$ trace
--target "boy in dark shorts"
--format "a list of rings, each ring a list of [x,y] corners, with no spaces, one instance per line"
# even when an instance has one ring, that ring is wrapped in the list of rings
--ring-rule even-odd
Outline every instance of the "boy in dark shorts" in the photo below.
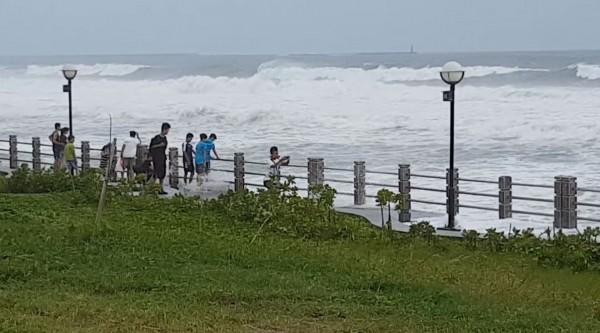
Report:
[[[169,132],[171,127],[169,123],[163,123],[161,127],[161,133],[157,135],[151,140],[150,145],[149,152],[152,157],[155,178],[159,183],[162,187],[166,176],[167,160],[166,152],[168,145],[167,136]],[[162,188],[159,194],[163,195],[168,194]]]
[[[191,183],[193,179],[194,175],[195,169],[194,161],[195,155],[194,149],[191,143],[193,139],[193,134],[189,132],[186,136],[186,141],[182,145],[183,156],[184,170],[184,184],[188,184],[188,173],[189,175],[189,183]]]

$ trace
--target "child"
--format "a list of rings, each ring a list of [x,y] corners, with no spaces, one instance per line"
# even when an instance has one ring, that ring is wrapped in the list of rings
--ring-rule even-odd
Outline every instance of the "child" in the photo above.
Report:
[[[212,133],[211,133],[207,142],[208,142],[207,149],[208,151],[206,164],[205,168],[205,172],[208,174],[210,171],[210,166],[211,168],[210,162],[212,158],[210,152],[214,153],[216,159],[218,160],[219,158],[218,153],[217,155],[216,148],[214,142],[217,138],[216,134]]]
[[[77,172],[78,167],[77,166],[77,161],[75,148],[74,141],[75,140],[74,136],[69,136],[68,138],[68,142],[65,147],[65,157],[68,169],[72,176],[75,176]]]
[[[149,182],[152,178],[154,175],[152,165],[152,155],[148,154],[145,159],[141,166],[135,166],[133,169],[135,173],[136,177],[137,176],[141,174],[145,174],[146,178],[145,182]]]
[[[182,145],[184,169],[184,183],[188,185],[188,173],[189,175],[189,183],[191,183],[193,179],[195,170],[194,161],[194,156],[195,154],[194,149],[191,143],[193,139],[193,134],[189,132],[186,136],[186,141]]]

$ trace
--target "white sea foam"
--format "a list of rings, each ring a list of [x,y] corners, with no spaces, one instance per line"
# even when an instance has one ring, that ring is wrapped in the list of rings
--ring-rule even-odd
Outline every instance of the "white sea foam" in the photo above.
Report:
[[[118,76],[123,76],[131,74],[139,70],[140,69],[150,67],[144,65],[122,64],[106,64],[84,65],[74,65],[74,67],[78,69],[78,75]],[[46,66],[33,65],[29,65],[25,73],[26,75],[39,76],[54,76],[60,73],[63,68],[63,65]]]
[[[287,68],[263,68],[257,75],[247,78],[214,78],[199,76],[163,81],[122,81],[86,80],[78,83],[73,97],[76,140],[89,139],[95,147],[108,141],[108,113],[113,115],[114,131],[119,138],[126,136],[129,130],[138,130],[146,142],[157,132],[162,121],[169,121],[173,127],[169,141],[177,148],[187,132],[216,132],[219,136],[217,144],[220,155],[227,157],[237,151],[246,152],[246,160],[263,162],[270,146],[277,145],[299,165],[305,165],[307,157],[325,157],[326,165],[351,169],[355,160],[366,160],[368,169],[393,172],[399,163],[410,163],[414,172],[443,175],[447,164],[448,124],[448,104],[443,102],[440,92],[447,87],[443,84],[414,86],[384,84],[385,80],[405,80],[425,74],[437,78],[437,69],[378,69],[370,71],[332,68],[309,69]],[[600,188],[600,147],[597,108],[600,103],[600,91],[590,88],[542,87],[520,88],[508,86],[489,88],[464,85],[456,89],[456,161],[462,177],[494,180],[503,175],[513,176],[514,181],[552,184],[554,175],[565,174],[577,175],[580,186]],[[56,88],[62,84],[60,77],[52,80],[34,75],[0,80],[1,105],[0,132],[3,138],[14,132],[26,141],[33,135],[44,137],[49,134],[55,121],[67,122],[66,96]],[[460,209],[459,222],[461,227],[483,230],[492,226],[506,231],[510,226],[544,228],[550,225],[548,219],[518,216],[510,221],[497,221],[497,213]],[[515,201],[514,209],[552,213],[552,204]],[[466,196],[460,196],[463,204],[497,208],[497,199]],[[553,199],[552,190],[515,188],[514,195]],[[495,194],[498,186],[461,183],[461,190]],[[444,193],[414,191],[413,198],[444,203]],[[414,178],[413,185],[443,189],[444,181]],[[396,184],[395,176],[368,174],[368,181]],[[327,171],[326,178],[352,180],[352,173]],[[412,208],[443,213],[444,207],[416,205]],[[481,67],[477,75],[515,69]],[[580,201],[599,202],[600,197],[583,192]],[[352,192],[352,185],[332,183],[342,192]],[[352,197],[340,196],[336,204],[351,204]],[[581,207],[580,216],[595,217],[594,212]],[[247,176],[250,182],[261,183],[261,176]],[[263,172],[261,166],[248,166],[248,171]],[[368,187],[368,194],[374,195],[379,187]],[[295,169],[301,175],[306,171]]]
[[[383,67],[367,70],[359,68],[346,68],[328,67],[308,68],[286,63],[285,64],[269,65],[260,65],[257,76],[264,79],[289,80],[303,80],[312,81],[316,80],[363,81],[423,81],[439,79],[441,67],[431,67],[415,68],[405,67],[399,68],[395,67],[389,68]],[[546,69],[537,69],[513,67],[491,66],[471,66],[465,68],[465,77],[479,77],[497,74],[503,74],[527,71],[549,71]]]
[[[598,65],[582,64],[578,64],[576,65],[572,65],[568,67],[571,69],[576,69],[576,73],[577,77],[586,79],[591,80],[596,80],[600,79],[600,66]]]

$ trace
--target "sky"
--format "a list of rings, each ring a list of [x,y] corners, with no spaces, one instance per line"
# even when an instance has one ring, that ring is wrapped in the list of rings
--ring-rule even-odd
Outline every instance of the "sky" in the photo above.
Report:
[[[600,0],[338,0],[47,0],[0,0],[0,55],[144,54],[151,53],[253,54],[380,52],[408,51],[412,43],[418,52],[562,50],[600,49],[600,20],[596,17],[600,11]]]

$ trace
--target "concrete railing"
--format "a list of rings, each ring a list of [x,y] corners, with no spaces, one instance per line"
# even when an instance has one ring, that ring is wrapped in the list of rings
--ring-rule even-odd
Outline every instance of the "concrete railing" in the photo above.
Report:
[[[455,168],[455,198],[449,198],[448,169],[445,176],[413,173],[409,164],[400,164],[395,172],[369,171],[364,161],[355,161],[352,168],[327,168],[323,158],[308,158],[307,165],[289,165],[289,170],[304,169],[306,173],[289,174],[299,179],[306,180],[308,187],[300,190],[308,191],[311,186],[327,184],[343,184],[352,185],[354,191],[350,192],[337,191],[338,195],[353,197],[355,206],[365,205],[368,198],[376,198],[376,195],[367,193],[367,187],[391,188],[397,191],[405,203],[399,213],[399,222],[411,222],[412,203],[448,207],[449,200],[455,200],[456,214],[460,214],[458,208],[498,212],[498,219],[507,219],[517,215],[552,217],[556,228],[577,228],[577,221],[600,222],[600,219],[578,216],[578,206],[600,208],[600,204],[585,202],[577,202],[578,192],[600,193],[600,190],[583,188],[579,188],[576,177],[568,176],[556,176],[552,184],[535,184],[514,182],[510,176],[500,176],[497,181],[461,178]],[[19,142],[16,136],[10,136],[8,140],[0,140],[0,145],[8,143],[8,148],[0,148],[0,155],[4,152],[9,155],[1,160],[8,160],[10,168],[15,169],[22,163],[31,163],[33,170],[40,170],[45,166],[52,166],[48,161],[52,159],[51,144],[41,144],[38,137],[32,138],[31,142]],[[249,187],[263,187],[263,184],[252,183],[246,180],[247,176],[264,176],[264,174],[248,171],[247,167],[259,165],[266,168],[265,164],[246,160],[243,153],[235,153],[233,159],[213,160],[217,167],[212,167],[212,171],[232,174],[230,183],[237,192]],[[178,148],[168,148],[169,164],[169,185],[173,188],[178,188],[183,177],[180,173],[184,163],[180,163],[181,156]],[[90,153],[97,152],[102,149],[91,148],[89,142],[83,141],[79,147],[80,169],[85,170],[91,168],[92,162],[101,160]],[[547,198],[520,196],[513,196],[513,187],[554,189],[554,199]],[[554,204],[554,211],[550,213],[513,209],[514,201],[523,201]],[[497,198],[497,207],[486,207],[461,203],[459,197],[480,197]],[[494,194],[459,190],[459,185],[472,183],[495,186],[498,192]],[[446,193],[446,202],[415,199],[412,194],[421,192]],[[419,179],[446,180],[446,189],[420,186],[415,183]],[[369,175],[395,176],[397,183],[368,182]],[[145,159],[148,153],[148,145],[141,144],[137,146],[136,162],[139,166]],[[348,179],[336,179],[327,177],[327,171],[348,174]],[[123,177],[123,172],[115,168],[115,162],[111,174],[113,178]],[[19,148],[25,146],[31,147],[31,151],[25,151]],[[228,165],[232,168],[219,168],[220,165]],[[120,151],[113,150],[116,157]],[[112,143],[117,147],[115,139]]]

